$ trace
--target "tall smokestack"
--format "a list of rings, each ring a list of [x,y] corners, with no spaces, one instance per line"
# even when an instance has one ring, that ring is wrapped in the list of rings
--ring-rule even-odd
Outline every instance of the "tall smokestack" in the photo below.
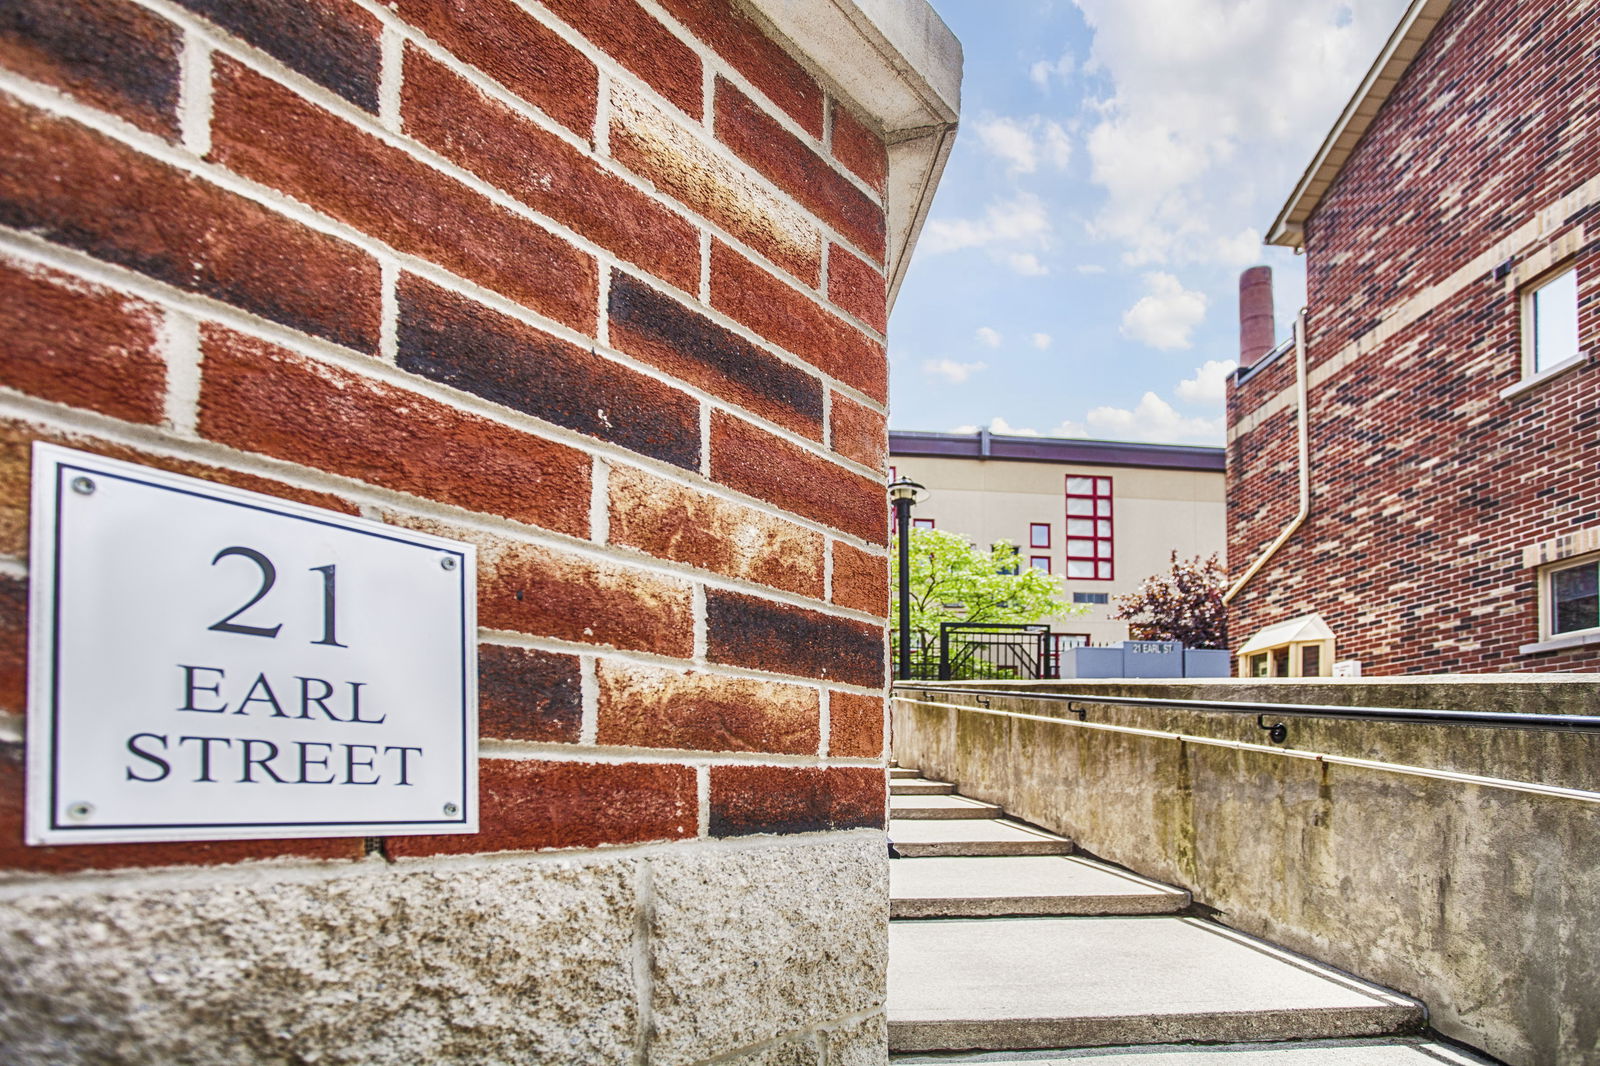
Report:
[[[1240,334],[1240,367],[1250,367],[1273,348],[1276,339],[1273,306],[1272,273],[1269,266],[1255,266],[1244,271],[1240,277],[1240,303],[1239,312]]]

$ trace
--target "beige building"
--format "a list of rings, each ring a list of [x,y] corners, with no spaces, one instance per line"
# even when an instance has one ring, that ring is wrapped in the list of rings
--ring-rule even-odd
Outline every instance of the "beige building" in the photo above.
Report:
[[[1145,578],[1168,569],[1173,549],[1183,558],[1225,552],[1224,451],[1220,448],[993,435],[984,430],[972,435],[891,431],[890,452],[894,475],[909,477],[925,486],[930,494],[914,511],[914,524],[960,533],[983,547],[1005,538],[1018,546],[1019,563],[1061,575],[1066,599],[1088,609],[1085,615],[1050,619],[1059,645],[1110,643],[1129,638],[1128,623],[1113,619],[1115,598],[1136,589]]]

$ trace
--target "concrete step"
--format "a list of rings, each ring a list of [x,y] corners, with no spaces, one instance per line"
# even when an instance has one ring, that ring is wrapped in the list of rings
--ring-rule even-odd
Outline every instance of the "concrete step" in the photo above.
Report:
[[[889,824],[889,838],[898,852],[906,858],[967,856],[972,857],[1027,855],[1064,855],[1074,850],[1071,841],[1025,824],[1005,819],[961,820],[923,820],[892,817]]]
[[[1423,1026],[1421,1004],[1203,920],[1177,917],[902,919],[890,923],[888,1018],[891,1051],[1065,1048],[1167,1043],[1307,1040],[1411,1033]]]
[[[892,818],[915,819],[987,819],[999,817],[1003,812],[999,806],[952,795],[936,796],[890,796],[890,813]]]
[[[890,780],[890,795],[947,795],[954,793],[954,784],[920,778]]]
[[[916,778],[921,777],[921,773],[918,769],[895,766],[891,766],[889,771],[891,780],[897,779]]]
[[[1378,1039],[1192,1046],[1150,1045],[1135,1047],[1014,1052],[988,1052],[947,1055],[895,1054],[890,1061],[898,1066],[918,1064],[987,1064],[991,1066],[1440,1066],[1489,1066],[1490,1062],[1449,1045],[1420,1038],[1382,1038]]]
[[[910,858],[890,864],[891,918],[978,917],[1038,915],[1079,916],[1177,913],[1190,905],[1189,893],[1087,859],[1058,856],[1016,856],[1004,857]]]

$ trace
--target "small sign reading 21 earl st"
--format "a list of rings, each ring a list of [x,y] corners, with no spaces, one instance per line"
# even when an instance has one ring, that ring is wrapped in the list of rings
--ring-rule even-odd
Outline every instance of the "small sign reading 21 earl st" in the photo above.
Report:
[[[475,550],[473,546],[344,514],[45,444],[35,444],[33,457],[27,835],[30,844],[456,833],[477,832]]]

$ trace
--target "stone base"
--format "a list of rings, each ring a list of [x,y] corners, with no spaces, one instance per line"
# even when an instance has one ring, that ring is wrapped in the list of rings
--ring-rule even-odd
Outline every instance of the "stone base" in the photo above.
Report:
[[[27,1064],[415,1064],[518,1062],[687,1066],[748,1049],[740,1063],[858,1066],[886,1061],[884,1022],[888,897],[886,849],[882,833],[862,832],[733,845],[705,841],[636,851],[624,856],[466,858],[312,868],[265,863],[214,871],[190,870],[22,882],[0,891],[0,1062]]]

